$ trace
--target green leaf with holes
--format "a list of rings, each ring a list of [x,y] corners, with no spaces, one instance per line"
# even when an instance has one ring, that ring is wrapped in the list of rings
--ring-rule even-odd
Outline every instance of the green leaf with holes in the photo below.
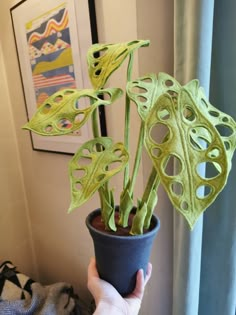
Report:
[[[95,91],[90,89],[81,90],[73,89],[67,89],[57,92],[51,96],[40,106],[35,114],[26,125],[23,126],[23,129],[28,129],[38,134],[45,136],[55,136],[69,134],[78,130],[86,123],[95,109],[101,105],[109,105],[122,95],[122,90],[117,88],[112,88],[108,89],[104,89],[99,91]]]
[[[113,176],[122,170],[128,162],[129,158],[129,155],[122,143],[113,144],[112,139],[105,137],[99,137],[89,141],[82,145],[69,163],[69,171],[71,186],[71,204],[68,212],[70,212],[83,204],[106,182]]]
[[[194,99],[199,109],[202,113],[211,123],[217,131],[224,145],[226,151],[227,163],[228,163],[227,168],[227,174],[229,173],[232,165],[232,159],[234,152],[236,148],[236,123],[234,119],[229,115],[219,110],[210,103],[205,96],[204,91],[199,85],[198,80],[193,80],[188,84],[183,87],[192,95],[194,95]],[[208,154],[214,158],[218,156],[220,152],[218,148],[213,148]],[[205,136],[199,133],[199,137],[206,137]],[[209,141],[206,138],[205,141]]]
[[[145,121],[145,145],[161,180],[173,204],[178,211],[182,213],[192,228],[200,214],[213,202],[226,183],[231,166],[231,159],[236,146],[236,127],[233,118],[217,109],[207,101],[202,88],[200,88],[198,80],[194,80],[182,87],[175,79],[163,72],[158,75],[150,74],[127,84],[127,92],[129,96],[136,104],[141,119]],[[173,163],[178,172],[174,174],[169,171]],[[206,168],[207,174],[203,175]]]
[[[219,134],[214,126],[205,116],[198,107],[195,101],[187,90],[183,88],[179,92],[176,103],[169,94],[164,94],[157,99],[145,122],[146,134],[147,135],[145,143],[148,152],[159,175],[162,184],[167,192],[170,199],[173,205],[187,220],[192,229],[199,216],[214,200],[225,185],[227,178],[229,165],[224,144]],[[205,167],[210,167],[212,173],[204,175]],[[165,109],[169,114],[164,119],[160,113]],[[173,164],[176,166],[174,175],[170,170]],[[213,154],[216,150],[219,154]],[[201,145],[198,143],[203,142]]]
[[[96,44],[92,45],[88,52],[87,57],[89,74],[90,80],[94,88],[95,89],[99,89],[103,88],[106,82],[112,73],[118,68],[119,68],[126,58],[137,49],[141,47],[150,45],[148,40],[137,40],[129,42],[116,44]]]
[[[127,83],[126,90],[127,88],[127,93],[129,97],[132,101],[136,103],[139,114],[143,121],[146,119],[158,98],[164,93],[169,93],[172,97],[176,96],[181,87],[179,83],[173,78],[169,75],[164,73],[159,73],[158,78],[156,74],[150,74],[142,77],[138,79]],[[168,112],[164,109],[159,111],[159,114],[163,119],[168,116]]]

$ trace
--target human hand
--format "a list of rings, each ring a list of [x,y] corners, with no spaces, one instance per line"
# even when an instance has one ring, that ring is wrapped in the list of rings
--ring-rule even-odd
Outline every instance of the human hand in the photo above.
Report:
[[[139,311],[144,292],[145,287],[151,276],[152,268],[151,262],[148,264],[147,271],[145,278],[144,278],[142,269],[137,272],[136,285],[135,289],[131,294],[124,298],[120,295],[116,289],[109,283],[99,278],[98,272],[96,266],[96,262],[94,258],[92,258],[88,267],[88,283],[87,285],[89,290],[93,296],[95,300],[96,306],[96,310],[94,314],[99,315],[99,314],[106,315],[137,315]]]

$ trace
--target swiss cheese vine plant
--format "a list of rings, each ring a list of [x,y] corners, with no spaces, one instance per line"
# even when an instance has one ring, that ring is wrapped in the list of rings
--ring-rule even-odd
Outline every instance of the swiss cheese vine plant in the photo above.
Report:
[[[131,210],[136,207],[136,211],[130,231],[132,235],[140,234],[149,227],[152,214],[157,204],[157,192],[160,185],[164,187],[175,209],[183,215],[192,230],[199,216],[215,199],[225,185],[231,168],[231,161],[236,145],[236,123],[233,118],[219,110],[209,103],[198,81],[194,80],[182,86],[172,77],[166,73],[151,74],[132,80],[132,69],[134,53],[138,48],[150,45],[148,40],[137,40],[126,43],[110,44],[93,44],[89,50],[87,56],[89,76],[94,89],[66,89],[59,91],[51,96],[42,104],[29,122],[23,127],[43,136],[53,136],[69,134],[81,128],[91,118],[94,138],[79,147],[69,164],[69,172],[71,187],[71,201],[69,212],[83,205],[97,190],[100,195],[102,218],[107,229],[116,231],[115,210],[115,204],[113,194],[113,188],[109,186],[109,180],[117,173],[123,171],[124,175],[123,187],[120,194],[119,209],[119,225],[126,227]],[[124,142],[114,143],[110,137],[104,137],[100,135],[97,110],[100,105],[110,106],[125,92],[119,88],[105,88],[106,83],[114,71],[121,66],[124,61],[128,56],[127,77],[127,84],[125,93]],[[135,183],[141,160],[142,152],[145,147],[153,166],[142,196],[136,202],[134,198]],[[136,105],[140,118],[140,130],[134,164],[131,173],[129,168],[130,144],[130,109],[131,103]],[[80,102],[83,97],[90,97],[90,106],[84,109],[79,106]],[[64,121],[69,122],[69,128],[63,124]]]

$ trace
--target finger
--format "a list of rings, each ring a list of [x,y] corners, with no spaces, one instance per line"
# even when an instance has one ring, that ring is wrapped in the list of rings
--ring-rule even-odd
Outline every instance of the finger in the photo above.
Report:
[[[133,296],[134,294],[137,298],[142,299],[144,292],[145,287],[149,280],[151,276],[152,270],[152,264],[150,263],[148,263],[146,273],[145,279],[144,276],[143,271],[142,269],[138,270],[136,278],[136,286],[132,294]]]
[[[143,270],[141,269],[139,270],[138,270],[136,278],[136,285],[134,290],[132,294],[133,295],[139,299],[142,299],[143,294],[144,290],[144,279]]]
[[[90,262],[88,268],[88,278],[92,277],[96,277],[99,278],[99,277],[96,265],[96,261],[94,257],[93,256],[90,260]]]
[[[98,285],[99,277],[96,266],[96,262],[95,258],[91,258],[88,267],[88,274],[87,283],[87,287],[93,296],[95,300],[96,305],[97,305],[98,297],[97,295],[99,294],[99,289]]]
[[[147,267],[146,274],[144,282],[144,285],[145,287],[151,277],[152,271],[152,264],[149,262]]]

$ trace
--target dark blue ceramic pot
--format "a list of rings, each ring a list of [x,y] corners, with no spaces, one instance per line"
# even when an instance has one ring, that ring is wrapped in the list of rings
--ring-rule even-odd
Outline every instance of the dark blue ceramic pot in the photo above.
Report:
[[[157,234],[160,224],[159,220],[154,214],[152,218],[152,229],[148,232],[144,234],[135,236],[119,236],[100,231],[94,228],[91,224],[94,218],[101,214],[100,209],[97,209],[90,213],[86,219],[86,223],[93,240],[97,267],[100,277],[113,285],[122,296],[124,296],[130,293],[134,290],[136,281],[136,274],[139,269],[143,269],[145,274],[151,251],[154,239]]]

